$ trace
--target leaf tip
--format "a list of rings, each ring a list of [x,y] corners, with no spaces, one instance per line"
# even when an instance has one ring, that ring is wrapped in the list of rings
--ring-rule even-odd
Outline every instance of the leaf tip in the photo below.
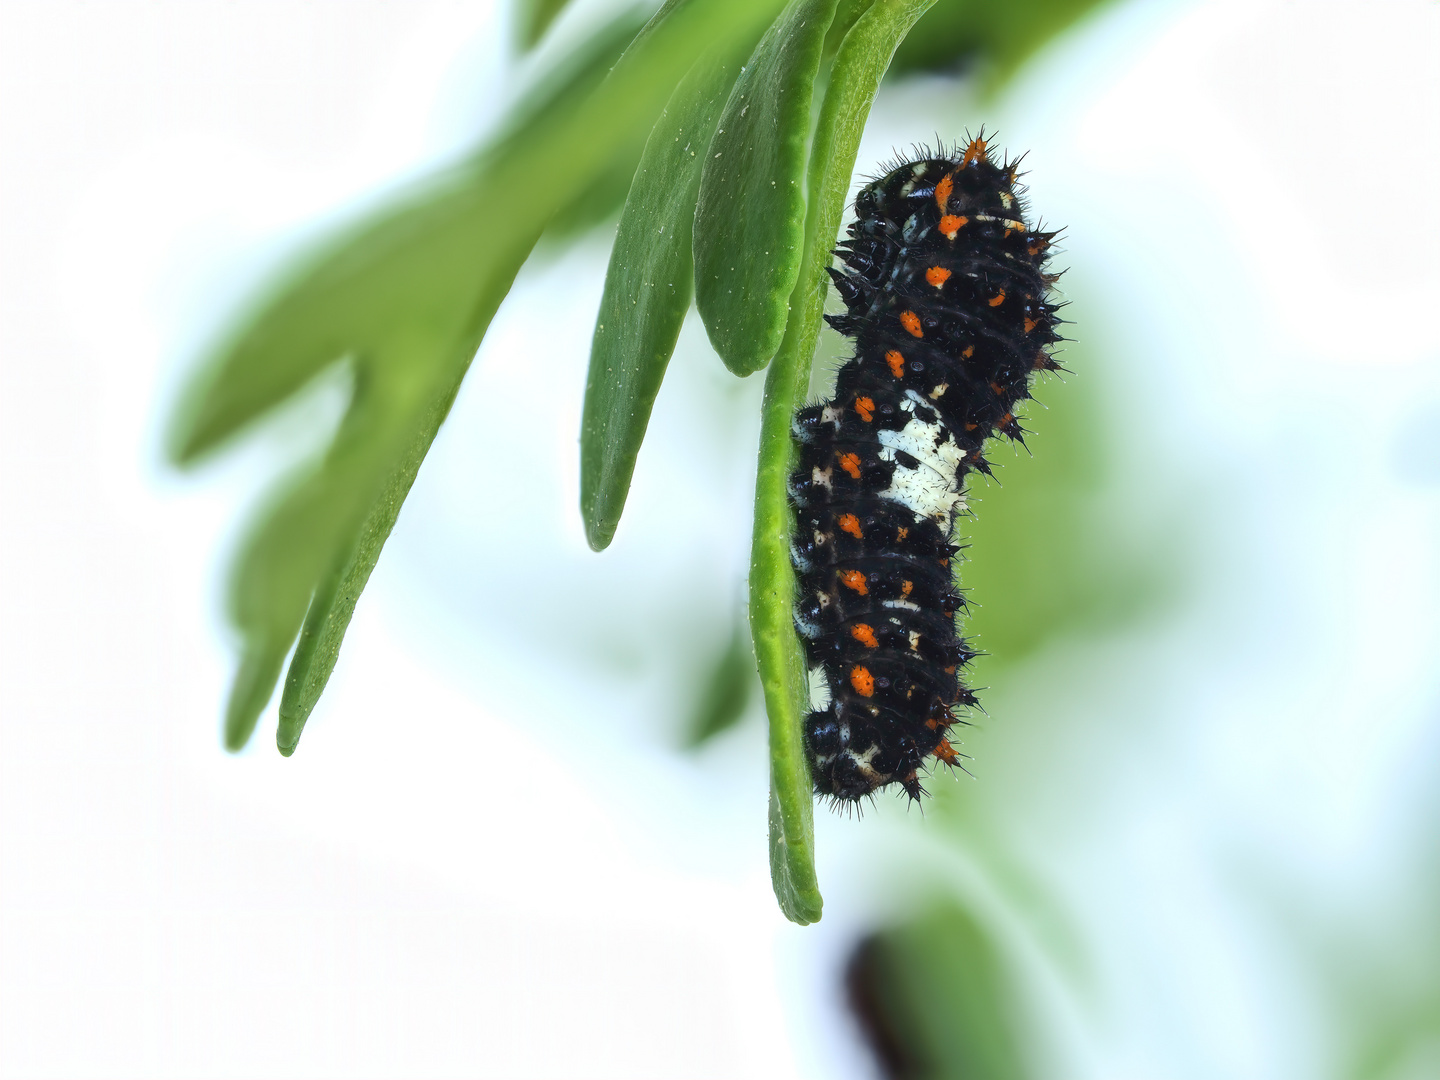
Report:
[[[591,550],[598,553],[606,549],[613,540],[616,529],[616,524],[610,522],[600,521],[587,517],[585,524],[585,531],[587,543]]]

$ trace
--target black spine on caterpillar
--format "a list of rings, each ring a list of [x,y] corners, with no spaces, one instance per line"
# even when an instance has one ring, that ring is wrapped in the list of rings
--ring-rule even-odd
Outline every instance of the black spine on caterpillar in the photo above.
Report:
[[[789,485],[797,525],[792,557],[800,581],[794,618],[812,669],[821,668],[831,701],[804,721],[804,740],[816,793],[851,802],[895,782],[918,800],[921,768],[931,756],[953,766],[959,756],[947,738],[956,707],[976,703],[960,674],[974,656],[956,627],[964,603],[954,581],[952,527],[964,505],[966,476],[974,468],[989,474],[983,443],[997,433],[1016,441],[1024,437],[1016,412],[1036,372],[1058,368],[1049,349],[1060,338],[1045,265],[1054,234],[1027,225],[1016,163],[992,161],[983,132],[961,151],[902,161],[856,196],[857,218],[836,253],[846,268],[829,270],[847,314],[826,317],[834,328],[855,340],[855,356],[840,366],[833,400],[798,411],[793,425],[800,455]]]

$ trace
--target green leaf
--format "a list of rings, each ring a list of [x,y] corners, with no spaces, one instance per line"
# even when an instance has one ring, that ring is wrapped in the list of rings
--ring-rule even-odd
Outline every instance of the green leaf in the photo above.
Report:
[[[196,459],[308,382],[317,372],[348,357],[356,378],[354,399],[334,443],[320,464],[291,483],[249,535],[233,573],[229,614],[242,636],[242,661],[227,713],[226,742],[243,746],[271,693],[283,659],[306,620],[310,630],[287,679],[281,749],[289,751],[328,676],[351,612],[426,450],[498,305],[547,222],[603,170],[617,141],[649,128],[676,84],[705,48],[733,46],[773,17],[776,4],[764,0],[671,2],[649,23],[598,88],[581,69],[494,147],[412,189],[389,208],[342,234],[305,262],[219,351],[183,400],[172,431],[171,450],[181,463]]]
[[[1113,0],[1007,0],[1003,4],[985,0],[947,0],[926,17],[919,32],[909,37],[896,54],[892,67],[893,72],[944,70],[974,64],[983,66],[985,87],[992,92],[1004,83],[1033,53],[1088,14]]]
[[[800,267],[806,214],[803,187],[806,145],[811,123],[813,90],[821,62],[826,33],[835,12],[836,0],[793,0],[761,40],[731,92],[703,168],[695,221],[694,246],[696,302],[713,346],[730,371],[742,376],[758,371],[771,360],[785,333],[790,298]]]
[[[541,39],[550,26],[568,4],[569,0],[516,0],[515,6],[516,33],[521,48],[527,50],[533,48]]]
[[[285,757],[293,753],[305,725],[332,673],[354,609],[394,525],[425,456],[458,391],[459,384],[432,407],[358,530],[358,537],[342,563],[337,564],[316,589],[298,639],[282,695],[276,745]],[[468,344],[461,350],[467,357],[475,351]],[[465,363],[457,355],[454,359],[463,372]]]
[[[612,540],[622,512],[651,412],[693,294],[691,240],[701,163],[739,64],[713,52],[700,60],[680,84],[651,133],[632,184],[613,247],[593,339],[581,427],[581,506],[587,540],[594,551],[604,550]]]
[[[879,0],[857,20],[839,47],[816,129],[807,180],[809,194],[802,262],[784,338],[767,375],[763,405],[750,581],[751,628],[770,724],[771,782],[770,842],[772,883],[786,917],[802,924],[819,920],[822,903],[814,868],[812,787],[802,741],[802,723],[809,710],[809,693],[803,653],[791,620],[795,586],[789,551],[793,523],[787,499],[787,480],[792,467],[791,417],[805,395],[821,323],[832,247],[838,234],[861,135],[876,92],[898,43],[935,0]]]

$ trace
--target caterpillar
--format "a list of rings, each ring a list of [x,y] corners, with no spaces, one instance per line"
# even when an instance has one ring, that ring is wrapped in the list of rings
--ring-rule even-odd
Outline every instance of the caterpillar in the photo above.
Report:
[[[976,655],[956,627],[966,605],[953,575],[955,519],[966,506],[966,478],[972,470],[992,475],[983,446],[995,434],[1023,443],[1024,431],[1016,412],[1037,372],[1060,369],[1050,350],[1061,339],[1049,290],[1058,277],[1044,269],[1055,234],[1028,225],[1017,161],[993,161],[983,130],[962,149],[919,149],[913,159],[901,159],[859,192],[848,236],[835,252],[845,269],[828,268],[846,312],[825,319],[855,343],[854,356],[839,366],[833,399],[798,410],[792,423],[799,459],[788,485],[796,526],[791,558],[799,581],[793,618],[812,671],[820,670],[830,700],[807,715],[802,735],[816,793],[844,805],[897,782],[914,801],[924,793],[919,774],[931,757],[953,767],[961,755],[947,738],[958,708],[977,704],[960,674]]]

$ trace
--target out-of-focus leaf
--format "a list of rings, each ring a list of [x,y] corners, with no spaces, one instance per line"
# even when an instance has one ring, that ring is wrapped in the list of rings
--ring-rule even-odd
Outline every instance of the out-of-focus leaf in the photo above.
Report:
[[[1176,548],[1151,536],[1129,535],[1104,495],[1107,483],[1105,452],[1095,433],[1108,429],[1099,412],[1101,365],[1087,361],[1085,345],[1071,343],[1062,357],[1075,374],[1042,380],[1034,390],[1049,409],[1032,403],[1025,426],[1037,429],[1026,439],[1033,454],[996,447],[990,455],[1004,490],[982,480],[971,483],[971,516],[960,520],[965,543],[972,545],[959,571],[974,605],[967,620],[967,636],[988,654],[979,661],[986,672],[1026,660],[1047,643],[1065,635],[1114,627],[1162,602],[1164,581],[1176,579],[1161,554]],[[1150,526],[1166,529],[1163,510]]]
[[[412,440],[361,525],[353,547],[316,588],[298,640],[282,694],[276,743],[283,756],[292,755],[308,718],[332,674],[348,624],[421,465],[459,389],[458,381],[450,392],[434,404],[420,424]],[[464,357],[454,357],[455,366],[464,372]],[[462,350],[474,351],[467,340]]]
[[[290,487],[253,531],[237,562],[231,590],[231,617],[243,639],[241,664],[227,714],[227,744],[243,745],[270,695],[282,661],[309,610],[311,633],[293,663],[282,744],[289,750],[334,661],[350,611],[418,466],[499,303],[546,223],[604,168],[616,140],[649,128],[674,87],[704,49],[745,39],[772,18],[777,5],[763,0],[693,0],[668,4],[645,28],[599,88],[573,79],[519,131],[504,139],[505,152],[483,153],[410,192],[392,207],[337,238],[313,257],[217,352],[178,413],[170,444],[178,461],[191,461],[306,383],[315,373],[346,356],[355,367],[355,395],[337,438],[321,464]]]
[[[722,107],[738,69],[738,60],[708,53],[680,83],[649,138],[626,203],[612,251],[593,339],[581,430],[581,508],[588,543],[597,552],[610,544],[621,515],[649,418],[693,294],[691,239],[701,164]]]
[[[516,0],[514,7],[516,23],[516,32],[521,48],[527,50],[534,47],[540,40],[553,22],[568,4],[569,0]]]
[[[648,134],[644,127],[637,127],[616,139],[610,150],[610,159],[591,180],[558,210],[546,227],[546,241],[563,243],[611,218],[623,204]],[[546,82],[554,82],[564,78],[572,82],[589,81],[598,86],[646,21],[640,10],[629,10],[620,14],[583,45],[587,62],[582,67],[575,64],[573,73],[563,68]],[[512,135],[523,141],[529,118],[517,111],[509,126]],[[541,96],[542,84],[532,98],[547,99],[554,94]]]
[[[686,747],[696,748],[730,728],[741,719],[751,699],[756,679],[755,663],[748,632],[743,620],[737,620],[737,625],[704,685],[703,690],[686,732]]]
[[[800,268],[806,214],[804,193],[805,153],[810,126],[813,90],[836,0],[793,0],[761,40],[732,89],[703,168],[694,228],[695,298],[711,342],[728,369],[744,377],[769,363],[785,333],[789,301]]]
[[[184,465],[206,454],[290,395],[360,342],[377,340],[398,324],[399,313],[412,313],[423,320],[425,298],[434,293],[437,312],[455,304],[441,279],[461,273],[460,291],[481,270],[472,251],[446,242],[450,222],[474,213],[479,179],[494,172],[492,167],[522,153],[536,133],[551,130],[564,112],[595,93],[638,27],[632,14],[627,12],[594,36],[521,99],[496,137],[470,160],[412,186],[388,206],[332,236],[316,250],[285,269],[201,366],[175,411],[167,437],[172,459]],[[431,238],[441,247],[435,252],[425,246]]]
[[[793,522],[787,499],[787,479],[792,466],[791,419],[806,390],[821,323],[832,247],[838,234],[860,138],[876,92],[898,43],[935,0],[879,0],[855,23],[838,50],[816,128],[807,179],[808,207],[804,230],[803,255],[782,345],[768,371],[763,404],[750,580],[750,613],[752,634],[769,719],[771,763],[770,842],[772,881],[782,912],[802,925],[820,919],[822,903],[814,868],[812,785],[803,749],[802,723],[809,710],[809,690],[803,654],[791,619],[795,585],[789,554]]]
[[[846,989],[850,1005],[886,1076],[911,1080],[975,1080],[1026,1080],[1034,1074],[1022,1049],[1026,1033],[1017,1021],[1015,995],[1001,953],[981,924],[959,906],[948,904],[904,925],[868,936],[856,947],[846,967]]]
[[[911,35],[897,52],[891,69],[895,72],[945,70],[980,64],[985,68],[985,84],[991,90],[998,89],[1031,54],[1092,11],[1114,0],[1006,0],[1002,4],[986,0],[947,0],[929,13],[917,33]]]

